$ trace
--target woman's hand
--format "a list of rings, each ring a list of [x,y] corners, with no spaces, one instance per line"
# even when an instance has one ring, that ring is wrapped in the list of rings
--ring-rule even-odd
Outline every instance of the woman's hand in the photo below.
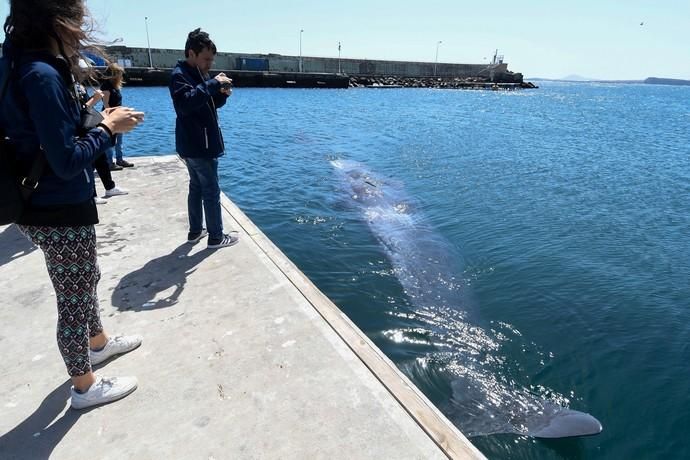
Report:
[[[110,93],[111,92],[107,90],[103,91],[101,90],[102,97],[103,103],[105,108],[109,108]]]
[[[104,124],[110,129],[113,134],[126,133],[137,127],[144,119],[144,112],[140,112],[128,107],[116,107],[107,109],[102,114],[105,119],[101,122]]]
[[[96,105],[99,101],[103,99],[104,96],[102,91],[100,90],[95,90],[94,93],[86,103],[87,107],[92,107]]]

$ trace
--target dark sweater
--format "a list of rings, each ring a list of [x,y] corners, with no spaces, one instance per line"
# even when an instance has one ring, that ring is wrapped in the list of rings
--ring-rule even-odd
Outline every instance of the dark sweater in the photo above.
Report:
[[[27,214],[19,223],[35,225],[86,225],[95,219],[95,205],[91,208],[94,192],[93,163],[96,157],[112,145],[110,137],[101,129],[92,129],[78,136],[81,121],[79,100],[74,89],[69,66],[65,60],[42,52],[26,52],[13,48],[10,40],[6,38],[3,48],[3,56],[0,60],[0,73],[11,72],[7,91],[0,104],[0,121],[20,167],[26,173],[39,153],[43,152],[47,161],[46,170],[31,197]]]
[[[170,91],[177,117],[176,122],[176,150],[180,156],[194,158],[216,158],[223,155],[225,150],[223,137],[218,124],[217,109],[225,105],[228,96],[220,92],[220,83],[214,79],[205,79],[201,74],[198,68],[192,67],[185,61],[179,61],[177,65],[173,70]]]

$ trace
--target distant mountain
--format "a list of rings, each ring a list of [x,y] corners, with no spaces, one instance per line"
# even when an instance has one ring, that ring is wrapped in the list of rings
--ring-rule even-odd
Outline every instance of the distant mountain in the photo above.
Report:
[[[548,81],[561,82],[600,83],[623,84],[648,84],[667,85],[690,86],[690,80],[675,79],[667,78],[650,77],[644,80],[596,80],[582,79],[578,80],[573,78],[583,78],[576,75],[572,75],[559,79],[554,79],[534,77],[532,78],[525,78],[524,81]]]

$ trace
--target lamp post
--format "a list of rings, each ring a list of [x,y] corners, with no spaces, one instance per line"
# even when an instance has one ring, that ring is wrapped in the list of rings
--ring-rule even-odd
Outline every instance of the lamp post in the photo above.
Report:
[[[147,38],[148,51],[149,59],[149,68],[153,68],[152,62],[152,58],[150,42],[148,27],[148,17],[145,17],[145,22]]]
[[[339,74],[342,73],[341,68],[341,42],[338,42],[338,72]]]
[[[300,29],[299,44],[299,72],[303,72],[302,52],[302,35],[304,31],[304,29]]]
[[[434,76],[436,76],[437,70],[438,57],[439,47],[442,42],[443,41],[438,41],[436,45],[436,52],[434,66]]]

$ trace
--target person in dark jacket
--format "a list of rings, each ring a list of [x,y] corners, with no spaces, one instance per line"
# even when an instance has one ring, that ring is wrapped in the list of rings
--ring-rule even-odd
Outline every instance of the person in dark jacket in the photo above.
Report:
[[[177,117],[176,122],[176,150],[187,166],[190,178],[188,197],[188,212],[189,224],[188,243],[195,243],[208,235],[208,248],[213,249],[234,245],[238,240],[237,234],[224,234],[223,228],[218,177],[218,158],[224,154],[224,142],[218,122],[217,109],[224,105],[231,93],[231,80],[222,73],[211,79],[208,74],[217,51],[208,34],[199,28],[189,33],[185,48],[185,60],[180,60],[173,70],[170,91]],[[205,213],[206,231],[202,225],[202,218]]]
[[[4,148],[11,149],[21,170],[25,175],[37,158],[44,158],[47,164],[24,214],[17,221],[19,229],[44,252],[49,275],[55,290],[58,310],[57,333],[58,347],[72,381],[71,406],[78,409],[108,403],[126,396],[137,388],[137,380],[133,377],[107,378],[94,374],[91,366],[102,362],[115,355],[129,352],[141,344],[141,336],[107,336],[100,321],[97,289],[100,273],[97,260],[95,227],[99,217],[94,202],[93,161],[113,144],[113,135],[130,131],[142,121],[144,114],[125,107],[104,112],[104,118],[98,126],[88,129],[81,126],[80,106],[74,77],[78,72],[78,53],[91,39],[85,18],[88,13],[82,0],[10,0],[10,11],[4,29],[6,34],[0,66],[0,77],[8,77],[8,86],[0,104],[0,123],[7,139]]]

